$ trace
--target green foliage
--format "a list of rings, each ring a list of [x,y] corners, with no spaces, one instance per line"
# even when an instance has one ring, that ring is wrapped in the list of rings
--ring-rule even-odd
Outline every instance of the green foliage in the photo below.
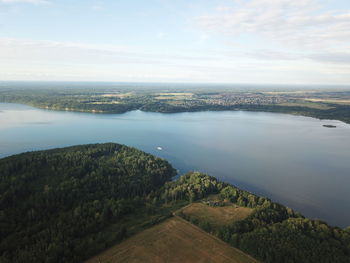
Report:
[[[111,143],[104,144],[77,146],[67,148],[21,154],[0,160],[0,208],[0,254],[0,262],[77,262],[94,254],[126,236],[128,230],[120,223],[125,215],[132,214],[139,210],[147,204],[149,194],[158,189],[176,174],[175,170],[165,161],[135,149],[120,145]],[[113,225],[113,233],[109,232],[107,228]]]
[[[83,112],[92,112],[115,113],[122,113],[138,109],[143,105],[139,102],[145,103],[147,101],[140,97],[136,101],[134,97],[126,98],[122,100],[116,97],[101,97],[101,92],[97,92],[93,90],[83,89],[73,89],[75,90],[65,89],[58,90],[46,88],[44,89],[0,89],[0,101],[2,102],[19,103],[41,108],[53,110],[65,110]]]
[[[18,86],[10,88],[0,88],[0,102],[8,102],[25,104],[41,108],[55,110],[64,110],[86,112],[115,113],[122,113],[139,109],[144,111],[168,113],[182,112],[238,110],[276,112],[307,116],[323,119],[335,119],[350,123],[350,106],[345,104],[319,103],[325,107],[321,108],[309,107],[302,98],[301,103],[294,105],[279,104],[275,102],[280,100],[293,102],[300,101],[300,98],[289,97],[291,95],[278,95],[278,97],[267,96],[260,92],[255,92],[252,98],[250,93],[234,92],[225,90],[204,92],[199,89],[188,88],[186,91],[195,94],[190,98],[176,99],[169,97],[169,99],[159,100],[157,98],[162,90],[160,89],[144,88],[130,89],[125,88],[111,89],[69,89],[65,88],[59,89],[51,88],[31,88],[24,89]],[[348,97],[350,92],[322,92],[313,94],[324,98],[337,96],[342,97]],[[113,96],[113,95],[128,93],[128,96]],[[105,96],[106,93],[112,93],[112,96]],[[165,92],[169,90],[164,89]]]
[[[253,213],[243,220],[234,222],[227,226],[222,226],[218,231],[213,233],[213,229],[208,222],[202,221],[197,218],[193,218],[180,212],[178,215],[207,231],[217,235],[221,239],[230,244],[242,250],[263,262],[308,262],[312,263],[327,262],[350,262],[350,233],[341,229],[327,225],[327,224],[318,220],[305,219],[303,216],[289,208],[263,197],[258,196],[230,185],[218,182],[215,178],[198,173],[192,173],[186,175],[175,182],[167,183],[168,186],[171,185],[170,189],[183,189],[185,194],[187,188],[187,193],[193,189],[205,189],[199,192],[206,194],[220,193],[221,197],[230,201],[240,206],[255,208]],[[202,197],[195,192],[194,192],[197,199]],[[215,186],[207,188],[208,185]]]
[[[271,203],[270,200],[266,199],[267,198],[257,196],[251,193],[232,186],[228,185],[220,191],[220,193],[221,197],[230,201],[237,204],[237,205],[246,207],[255,208],[255,207],[263,205],[263,204],[267,205]]]
[[[180,177],[177,181],[167,182],[161,191],[163,200],[168,201],[186,200],[190,202],[200,199],[210,194],[214,194],[219,192],[223,188],[224,184],[218,181],[213,177],[203,174],[196,172],[192,172]]]
[[[290,218],[279,223],[271,224],[261,227],[255,228],[251,231],[237,236],[235,240],[230,240],[241,249],[248,252],[252,255],[263,260],[265,262],[337,262],[350,262],[350,234],[336,228],[331,227],[320,221],[301,218]]]
[[[228,184],[219,181],[213,177],[196,172],[191,172],[174,181],[169,181],[176,173],[168,162],[132,148],[116,144],[100,144],[79,146],[21,154],[6,158],[0,160],[0,262],[79,262],[105,249],[138,230],[149,227],[171,216],[174,210],[213,194],[241,206],[253,208],[254,212],[244,219],[215,229],[210,223],[184,215],[180,210],[177,214],[208,232],[216,235],[223,240],[264,262],[350,262],[350,231],[332,227],[321,221],[306,219],[291,209]]]
[[[252,111],[275,112],[299,115],[312,117],[320,119],[333,119],[342,121],[346,123],[350,123],[350,106],[348,105],[333,104],[327,103],[326,105],[332,107],[328,109],[321,109],[313,108],[302,106],[294,106],[272,105],[274,104],[268,105],[241,105],[238,107],[242,110]]]

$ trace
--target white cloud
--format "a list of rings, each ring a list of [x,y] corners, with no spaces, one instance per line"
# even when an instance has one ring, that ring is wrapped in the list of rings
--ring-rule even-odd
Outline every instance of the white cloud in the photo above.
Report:
[[[223,39],[226,46],[226,58],[236,58],[241,64],[240,72],[248,76],[250,72],[252,77],[263,81],[267,79],[283,81],[294,83],[298,82],[333,83],[350,83],[350,4],[348,10],[331,10],[322,5],[319,0],[237,0],[230,6],[220,6],[205,15],[199,16],[194,19],[197,26],[207,33],[218,36]]]
[[[73,61],[81,63],[96,61],[103,63],[141,63],[152,64],[181,62],[186,63],[197,61],[201,63],[204,60],[209,61],[217,58],[215,57],[189,54],[185,51],[181,52],[163,53],[147,50],[143,48],[113,45],[97,45],[86,43],[68,42],[64,42],[10,38],[0,38],[0,59],[15,59],[45,61],[59,62],[62,61]]]
[[[276,60],[280,61],[307,60],[322,63],[341,64],[350,66],[350,52],[328,52],[328,51],[308,53],[288,52],[284,52],[265,49],[260,49],[262,50],[258,50],[248,51],[242,55],[250,58],[262,60],[267,61],[272,61]]]
[[[342,64],[346,64],[350,66],[350,52],[333,52],[325,53],[327,52],[323,53],[317,53],[308,55],[308,59],[309,58],[316,61],[329,63]]]
[[[198,65],[207,64],[214,58],[208,57],[191,55],[184,52],[166,54],[152,51],[145,50],[141,48],[109,45],[97,45],[82,43],[42,41],[24,39],[0,38],[0,80],[13,79],[25,79],[33,80],[37,79],[56,80],[82,80],[125,81],[182,81],[190,77],[199,81],[203,74],[201,69],[197,69]]]
[[[350,47],[350,10],[334,11],[324,11],[318,1],[312,0],[250,0],[248,1],[240,1],[238,6],[229,10],[222,7],[218,9],[214,10],[212,14],[196,17],[196,23],[208,31],[220,32],[229,35],[239,36],[243,34],[250,34],[278,44],[282,46],[288,46],[294,48],[311,50],[314,49],[333,49],[335,44],[340,48],[345,49]]]
[[[314,53],[313,57],[298,53],[291,54],[268,50],[261,50],[253,52],[221,51],[206,52],[201,56],[201,50],[173,50],[169,53],[162,53],[158,51],[147,50],[141,47],[118,46],[112,45],[97,45],[85,43],[42,41],[25,39],[0,38],[0,80],[81,80],[104,81],[164,81],[169,82],[178,81],[182,82],[255,83],[288,83],[292,84],[299,83],[332,83],[345,84],[350,83],[350,67],[346,60],[341,60],[343,53],[331,54],[332,61],[322,53]],[[339,58],[334,60],[335,55]]]

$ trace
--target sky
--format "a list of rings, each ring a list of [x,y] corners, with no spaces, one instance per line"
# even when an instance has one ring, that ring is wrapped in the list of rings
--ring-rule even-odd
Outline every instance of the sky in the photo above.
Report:
[[[92,81],[162,82],[199,83],[276,84],[303,84],[350,85],[350,0],[146,0],[0,0],[0,80]]]

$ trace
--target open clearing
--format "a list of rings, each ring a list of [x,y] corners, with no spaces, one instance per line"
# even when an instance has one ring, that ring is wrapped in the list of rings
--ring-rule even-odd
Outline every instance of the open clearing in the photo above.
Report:
[[[193,97],[193,93],[159,93],[158,96],[155,97],[155,99],[160,100],[182,100],[189,99]]]
[[[252,213],[253,209],[245,207],[241,207],[234,205],[228,205],[220,207],[214,207],[201,203],[193,203],[181,210],[186,215],[190,216],[197,219],[202,222],[207,222],[214,226],[219,226],[226,225],[235,221],[241,220],[245,218]]]
[[[109,249],[97,256],[87,261],[89,263],[96,263],[100,262],[104,263],[129,262],[148,262],[152,263],[161,262],[214,262],[251,263],[256,263],[257,261],[239,250],[232,247],[222,241],[184,220],[178,217],[173,217],[155,226],[145,230],[133,236]]]
[[[193,93],[183,92],[178,92],[176,93],[160,93],[157,95],[164,96],[193,96]]]
[[[109,97],[124,98],[129,97],[133,95],[133,93],[129,92],[127,93],[111,93],[99,95],[101,97]]]
[[[296,107],[305,107],[314,109],[327,110],[333,108],[324,104],[318,103],[317,103],[314,101],[309,100],[306,102],[301,102],[303,101],[295,102],[288,102],[277,104],[281,106]]]
[[[303,100],[314,102],[323,102],[327,103],[344,104],[350,104],[350,99],[330,99],[314,98],[307,98]]]
[[[263,92],[261,93],[272,95],[289,94],[302,94],[311,93],[315,93],[316,91],[305,90],[301,90],[299,91],[271,91]]]
[[[121,102],[119,101],[98,101],[96,102],[92,102],[88,104],[92,104],[99,105],[104,104],[121,104]]]

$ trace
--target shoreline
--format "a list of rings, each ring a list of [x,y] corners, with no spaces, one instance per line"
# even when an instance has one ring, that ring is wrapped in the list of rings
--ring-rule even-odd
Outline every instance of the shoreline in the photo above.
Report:
[[[273,109],[273,107],[278,107],[278,105],[261,105],[262,107],[266,106],[270,109],[258,109],[258,107],[249,107],[247,104],[243,107],[238,107],[230,108],[230,107],[218,109],[214,109],[209,107],[208,109],[181,109],[172,111],[152,110],[143,109],[143,107],[139,108],[130,108],[129,110],[117,111],[88,110],[73,108],[47,107],[49,106],[44,107],[33,104],[18,102],[0,101],[0,103],[16,104],[20,105],[29,106],[38,109],[50,111],[67,112],[79,113],[100,114],[106,115],[119,114],[124,114],[130,112],[139,110],[143,112],[169,114],[185,113],[200,112],[232,112],[239,111],[252,112],[273,113],[286,114],[294,116],[308,117],[320,120],[338,121],[342,122],[346,124],[350,124],[350,120],[348,121],[341,118],[323,118],[315,115],[308,112],[289,111],[285,109],[281,110],[279,108]]]

